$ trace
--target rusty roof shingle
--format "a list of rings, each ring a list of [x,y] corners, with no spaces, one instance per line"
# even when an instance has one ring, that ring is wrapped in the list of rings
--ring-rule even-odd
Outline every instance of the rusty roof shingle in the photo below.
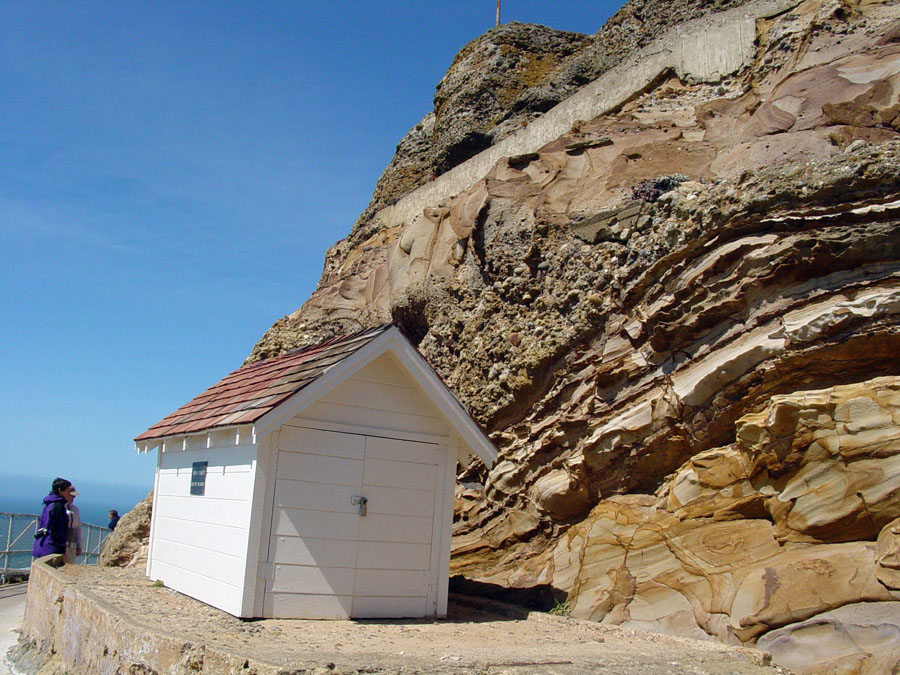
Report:
[[[233,372],[138,436],[133,440],[142,441],[236,425],[253,423],[321,376],[331,367],[357,351],[390,328],[394,324],[385,324],[352,334],[338,337],[275,357],[246,365]]]

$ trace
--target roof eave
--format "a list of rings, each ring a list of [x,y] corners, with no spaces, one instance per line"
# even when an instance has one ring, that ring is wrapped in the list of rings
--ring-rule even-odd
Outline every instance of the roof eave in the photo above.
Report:
[[[138,437],[134,439],[135,450],[140,453],[149,453],[171,441],[174,443],[176,439],[185,439],[189,437],[219,435],[231,432],[235,432],[235,443],[239,445],[243,436],[242,430],[249,430],[251,441],[255,443],[258,435],[254,423],[242,423],[219,427],[211,427],[206,429],[187,432],[176,433],[147,438]]]

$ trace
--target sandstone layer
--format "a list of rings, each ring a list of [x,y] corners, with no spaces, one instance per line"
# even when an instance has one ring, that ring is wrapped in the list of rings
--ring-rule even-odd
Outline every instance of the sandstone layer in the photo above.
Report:
[[[518,564],[517,575],[533,575],[534,581],[567,591],[574,615],[610,623],[698,637],[709,635],[736,644],[758,642],[781,664],[801,672],[818,672],[823,662],[845,657],[876,672],[900,659],[900,579],[897,575],[900,492],[900,377],[883,377],[863,383],[773,397],[763,409],[739,419],[734,443],[697,454],[666,479],[656,494],[630,494],[603,499],[584,520],[569,528],[553,547]],[[820,642],[831,645],[818,659],[808,660]],[[501,566],[480,570],[485,577],[502,574]],[[828,634],[845,634],[841,645]]]
[[[471,578],[505,587],[556,589],[567,594],[574,617],[751,645],[759,642],[796,670],[821,668],[809,655],[875,672],[896,659],[898,543],[900,316],[900,10],[895,2],[806,0],[753,14],[750,55],[737,71],[712,83],[673,66],[599,117],[575,121],[567,132],[535,151],[508,156],[460,192],[398,223],[366,213],[351,235],[330,250],[318,289],[303,307],[270,327],[250,356],[262,359],[321,337],[389,320],[398,322],[491,435],[502,455],[494,468],[466,467],[458,491],[453,567]],[[587,43],[567,59],[589,53]]]

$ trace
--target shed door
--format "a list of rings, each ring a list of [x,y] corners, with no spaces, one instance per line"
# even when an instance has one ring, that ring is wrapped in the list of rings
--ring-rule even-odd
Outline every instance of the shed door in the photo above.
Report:
[[[264,612],[267,616],[317,618],[426,616],[435,612],[437,553],[435,512],[439,496],[438,446],[433,444],[287,426],[279,434],[272,527],[270,538]],[[358,498],[366,498],[366,514],[360,516]]]

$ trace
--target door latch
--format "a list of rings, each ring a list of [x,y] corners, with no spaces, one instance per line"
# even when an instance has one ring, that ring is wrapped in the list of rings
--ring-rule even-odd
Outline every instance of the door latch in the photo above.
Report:
[[[350,502],[354,505],[358,505],[359,511],[358,511],[360,516],[366,516],[367,512],[367,498],[363,496],[353,496]]]

